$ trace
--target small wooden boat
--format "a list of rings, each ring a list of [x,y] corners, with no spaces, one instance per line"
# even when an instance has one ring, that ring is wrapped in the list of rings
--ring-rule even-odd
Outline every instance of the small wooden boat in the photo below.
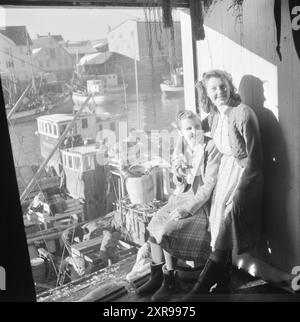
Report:
[[[68,93],[67,94],[63,94],[59,96],[52,102],[49,100],[44,101],[38,100],[33,104],[32,108],[27,109],[19,111],[13,114],[9,119],[14,123],[19,123],[26,122],[34,120],[39,116],[43,115],[61,113],[71,113],[73,108],[72,96]]]
[[[172,84],[168,81],[166,81],[162,83],[161,82],[160,87],[161,91],[165,94],[180,94],[184,92],[184,87],[182,86],[177,86],[173,84]]]
[[[164,82],[160,84],[160,88],[163,94],[170,95],[181,94],[184,92],[183,79],[183,69],[181,68],[177,68],[173,74],[172,72],[170,79],[164,81]]]

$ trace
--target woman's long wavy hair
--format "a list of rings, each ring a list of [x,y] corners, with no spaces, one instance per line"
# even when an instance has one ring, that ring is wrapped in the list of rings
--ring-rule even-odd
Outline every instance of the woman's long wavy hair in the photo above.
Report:
[[[206,113],[214,113],[218,112],[217,108],[216,107],[211,101],[207,95],[206,87],[207,85],[207,81],[211,78],[213,77],[222,79],[222,80],[226,79],[228,81],[230,89],[230,98],[229,105],[232,106],[236,106],[241,102],[241,98],[233,84],[231,75],[225,71],[217,70],[212,70],[208,72],[207,72],[202,75],[202,80],[196,83],[196,87],[198,91],[198,96],[200,108]]]

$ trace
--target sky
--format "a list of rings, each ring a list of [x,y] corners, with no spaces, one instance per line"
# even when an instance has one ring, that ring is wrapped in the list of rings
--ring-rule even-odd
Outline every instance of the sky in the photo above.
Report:
[[[44,35],[49,33],[54,34],[61,34],[65,40],[92,40],[105,38],[108,30],[108,26],[114,27],[128,19],[144,19],[144,9],[121,9],[75,8],[26,8],[10,8],[0,7],[0,25],[14,26],[21,25],[25,25],[32,39],[37,38],[37,34]]]

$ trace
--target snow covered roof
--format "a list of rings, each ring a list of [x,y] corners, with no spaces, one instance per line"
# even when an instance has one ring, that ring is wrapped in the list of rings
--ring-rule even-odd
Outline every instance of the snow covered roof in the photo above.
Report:
[[[105,63],[111,56],[112,54],[111,52],[108,52],[104,53],[100,53],[90,54],[83,56],[80,60],[78,64],[79,66],[88,65],[94,65],[101,64]]]
[[[42,49],[43,48],[34,48],[36,49],[32,49],[32,54],[34,58]]]

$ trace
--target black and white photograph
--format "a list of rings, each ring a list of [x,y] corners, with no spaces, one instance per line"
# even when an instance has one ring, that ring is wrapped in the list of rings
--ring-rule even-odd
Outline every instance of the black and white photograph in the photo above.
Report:
[[[300,301],[300,0],[155,0],[69,1],[0,0],[0,46],[1,164],[2,208],[0,216],[0,298],[5,302],[109,302],[99,314],[105,317],[198,317],[197,302]],[[148,306],[148,310],[133,309],[133,302]]]

